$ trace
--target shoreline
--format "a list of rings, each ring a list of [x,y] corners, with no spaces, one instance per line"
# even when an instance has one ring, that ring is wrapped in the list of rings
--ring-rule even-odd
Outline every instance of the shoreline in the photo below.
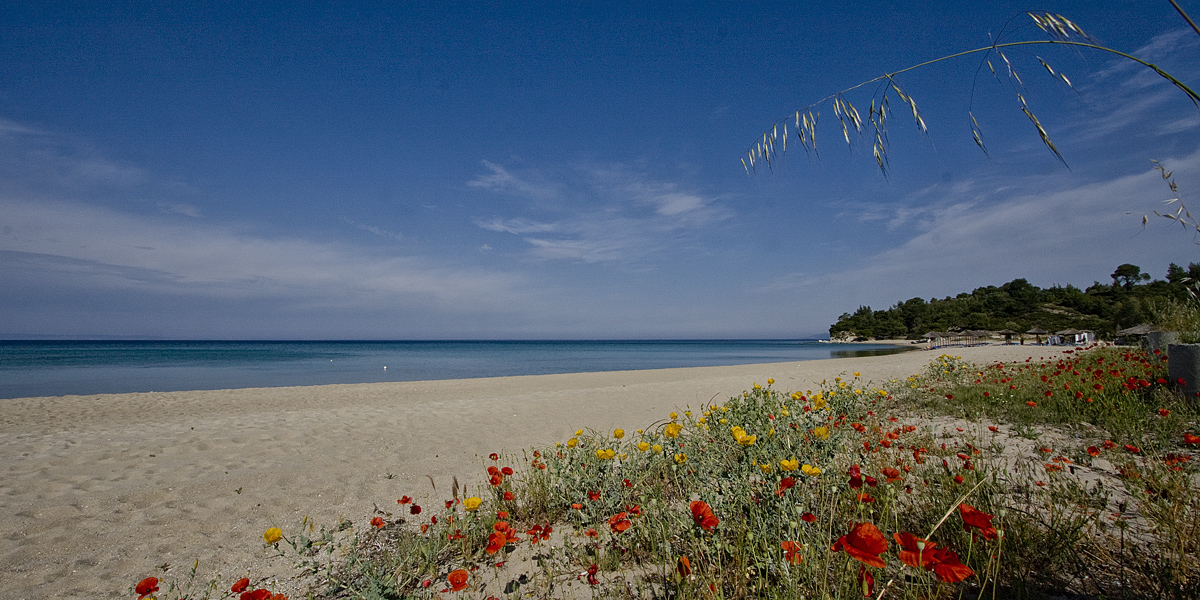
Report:
[[[475,490],[484,480],[484,458],[493,451],[519,459],[523,450],[564,440],[576,429],[645,428],[676,410],[722,401],[772,377],[779,391],[803,391],[828,378],[859,370],[864,381],[884,382],[917,373],[942,352],[981,364],[1060,355],[1064,347],[983,346],[942,351],[745,365],[425,381],[12,399],[0,421],[0,466],[6,474],[0,482],[0,533],[8,542],[0,553],[0,587],[11,598],[76,597],[124,597],[138,579],[153,575],[181,579],[198,558],[201,578],[289,576],[291,564],[271,559],[262,544],[262,531],[273,526],[294,530],[304,518],[329,526],[346,517],[361,526],[375,506],[389,512],[402,494],[433,503],[449,498],[452,477]]]

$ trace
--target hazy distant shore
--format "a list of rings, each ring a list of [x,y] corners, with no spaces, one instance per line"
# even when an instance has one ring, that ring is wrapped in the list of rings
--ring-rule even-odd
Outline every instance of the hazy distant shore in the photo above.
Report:
[[[374,505],[389,511],[405,493],[427,502],[449,498],[451,476],[473,487],[482,481],[483,457],[492,452],[509,453],[565,439],[576,429],[640,428],[664,418],[673,409],[722,401],[772,377],[778,390],[805,390],[842,373],[861,372],[864,379],[882,382],[916,373],[942,352],[905,352],[891,355],[750,365],[410,382],[8,399],[0,423],[0,535],[7,541],[0,552],[0,587],[9,598],[124,598],[136,580],[152,575],[181,577],[197,558],[206,577],[218,569],[224,577],[288,575],[288,565],[268,558],[260,538],[267,527],[296,528],[304,516],[329,525],[342,517],[365,523]],[[1064,348],[998,345],[945,350],[978,363],[1059,355]]]

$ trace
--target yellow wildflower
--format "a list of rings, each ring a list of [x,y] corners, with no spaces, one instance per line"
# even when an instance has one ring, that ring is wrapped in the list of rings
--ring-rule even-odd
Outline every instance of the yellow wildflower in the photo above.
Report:
[[[812,430],[813,435],[821,440],[828,439],[829,435],[829,431],[827,427],[823,426],[816,428]]]
[[[755,435],[744,435],[738,438],[737,440],[740,445],[747,446],[752,445],[756,442],[757,436]]]
[[[685,411],[685,415],[690,418],[692,415],[691,411],[690,410],[686,410],[688,411]]]
[[[626,453],[622,453],[618,455],[618,458],[623,461],[626,460],[627,456],[627,454]]]
[[[613,459],[617,453],[612,449],[597,449],[596,452],[596,456],[598,459],[605,460]]]
[[[682,430],[682,426],[676,423],[670,423],[664,427],[664,435],[669,438],[677,438]]]
[[[481,498],[477,497],[470,497],[463,500],[463,506],[466,511],[475,511],[481,506],[482,502]]]
[[[753,389],[755,390],[759,390],[762,389],[761,385],[754,383],[753,385]]]
[[[766,463],[762,463],[764,464],[759,465],[760,470],[765,474],[767,474],[771,473],[772,468],[770,464]]]
[[[773,378],[769,378],[767,379],[768,385],[773,385],[775,381]]]
[[[614,430],[613,435],[614,439],[621,439],[624,437],[625,433],[623,429],[618,428]]]
[[[577,446],[578,444],[578,439],[576,438],[570,438],[567,442],[568,449],[569,448],[573,448]]]
[[[574,435],[576,436],[580,436],[583,434],[583,430],[581,429],[580,429],[576,431]]]
[[[650,448],[650,444],[644,441],[642,441],[637,444],[638,449],[643,452],[649,450]]]
[[[670,419],[673,420],[677,419],[678,417],[678,413],[674,412],[671,412],[670,415]]]
[[[780,466],[781,470],[790,472],[798,469],[800,465],[797,459],[786,459],[780,461]]]
[[[277,527],[273,527],[266,530],[262,536],[266,544],[274,544],[279,541],[283,537],[281,529]]]
[[[801,472],[806,475],[811,476],[819,476],[822,471],[817,467],[812,466],[805,463],[801,468]]]
[[[855,371],[854,373],[853,371],[853,376],[856,377],[856,378],[861,376],[861,374],[859,372]]]
[[[675,462],[679,464],[686,462],[687,458],[685,453],[677,453],[674,457]]]
[[[661,453],[663,452],[663,448],[660,444],[657,444],[653,445],[652,450],[656,453]]]

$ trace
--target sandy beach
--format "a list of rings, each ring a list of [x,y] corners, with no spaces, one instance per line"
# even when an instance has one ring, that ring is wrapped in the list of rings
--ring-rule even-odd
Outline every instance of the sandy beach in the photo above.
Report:
[[[882,382],[916,373],[942,352],[915,351],[887,356],[736,366],[418,382],[37,398],[4,400],[0,420],[0,534],[5,539],[0,555],[0,597],[8,599],[59,598],[127,598],[136,581],[150,575],[181,578],[198,558],[203,577],[220,574],[223,582],[247,575],[288,577],[288,562],[269,558],[260,536],[271,525],[294,530],[305,516],[327,525],[344,518],[365,524],[375,505],[391,511],[402,494],[428,503],[449,498],[452,476],[471,487],[483,482],[484,457],[491,452],[511,453],[565,439],[576,429],[640,428],[664,418],[673,409],[721,401],[773,376],[777,390],[804,390],[841,373],[860,371],[864,379]],[[986,346],[945,351],[979,364],[1061,355],[1062,348],[1027,346]]]

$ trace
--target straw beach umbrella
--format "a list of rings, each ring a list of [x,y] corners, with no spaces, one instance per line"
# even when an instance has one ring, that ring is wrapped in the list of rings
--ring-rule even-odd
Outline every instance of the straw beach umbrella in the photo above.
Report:
[[[1036,342],[1039,346],[1041,343],[1040,336],[1050,333],[1047,331],[1036,327],[1029,330],[1025,333],[1036,336]]]

